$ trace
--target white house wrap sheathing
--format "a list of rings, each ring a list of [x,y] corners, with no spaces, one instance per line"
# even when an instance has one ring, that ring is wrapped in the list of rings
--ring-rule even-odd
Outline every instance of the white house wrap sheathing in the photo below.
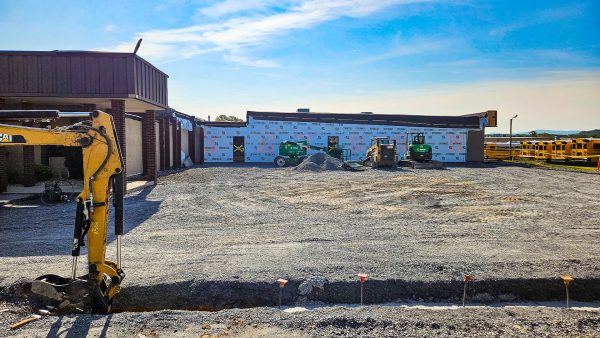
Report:
[[[423,132],[426,137],[426,142],[433,146],[433,159],[445,162],[466,162],[467,128],[437,128],[384,125],[353,124],[310,122],[260,120],[249,117],[246,127],[221,127],[204,125],[204,153],[206,162],[233,162],[233,136],[244,136],[245,146],[245,162],[272,162],[278,154],[278,148],[280,143],[286,140],[296,141],[305,140],[312,145],[323,147],[327,146],[328,136],[338,136],[341,147],[351,150],[353,160],[363,160],[372,137],[381,137],[386,136],[397,140],[399,159],[403,158],[406,149],[407,133],[416,132]]]

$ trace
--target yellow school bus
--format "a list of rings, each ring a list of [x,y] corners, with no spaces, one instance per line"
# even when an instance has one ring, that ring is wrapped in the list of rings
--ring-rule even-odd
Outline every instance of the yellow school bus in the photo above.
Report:
[[[535,143],[538,141],[521,141],[520,150],[520,154],[519,158],[524,159],[535,159]]]
[[[552,142],[550,158],[551,161],[563,161],[568,162],[570,158],[574,141],[569,139],[565,140],[556,140]]]
[[[580,139],[575,139],[572,145],[571,155],[570,155],[569,159],[573,161],[581,161],[597,163],[600,157],[600,138],[578,138]]]
[[[535,144],[535,159],[540,160],[544,160],[548,161],[550,159],[550,155],[553,141],[536,141]]]
[[[509,159],[510,155],[510,151],[509,142],[486,142],[484,148],[484,158],[491,159]],[[513,142],[512,150],[512,154],[514,159],[518,159],[520,154],[520,143]]]

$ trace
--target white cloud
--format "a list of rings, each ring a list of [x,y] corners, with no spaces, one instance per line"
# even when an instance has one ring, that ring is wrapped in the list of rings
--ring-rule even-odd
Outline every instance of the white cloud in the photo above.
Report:
[[[532,26],[563,19],[572,18],[582,14],[585,8],[584,4],[573,4],[567,6],[552,8],[543,11],[536,14],[503,26],[491,30],[489,34],[496,37],[503,37],[507,34],[516,31]]]
[[[241,55],[237,55],[231,54],[233,55],[225,55],[225,59],[238,64],[247,66],[265,68],[272,68],[280,66],[275,62],[271,60],[261,59],[252,59],[248,57]]]
[[[249,66],[262,67],[272,67],[276,62],[268,60],[252,60],[246,51],[249,47],[267,44],[273,37],[286,35],[294,30],[306,29],[325,22],[343,17],[363,17],[393,5],[429,2],[436,0],[382,0],[378,1],[366,0],[305,0],[289,3],[283,12],[273,13],[266,15],[259,15],[235,17],[209,24],[195,25],[176,29],[160,30],[153,30],[139,33],[128,43],[119,45],[108,49],[113,50],[121,48],[125,45],[134,45],[138,38],[144,38],[144,43],[139,53],[144,56],[159,60],[173,60],[174,57],[185,58],[212,51],[220,51],[228,55],[230,61]],[[251,0],[247,2],[228,0],[227,1],[201,9],[207,15],[219,16],[249,9],[262,7],[271,0]]]
[[[445,39],[433,40],[435,39],[423,39],[425,40],[412,39],[412,40],[405,42],[401,45],[393,48],[388,52],[355,61],[353,64],[364,64],[382,61],[390,59],[394,59],[399,57],[419,54],[446,49],[452,46],[456,46],[456,41]]]
[[[231,14],[245,11],[250,10],[260,10],[264,9],[270,5],[281,3],[281,1],[273,0],[224,0],[226,1],[219,2],[207,7],[201,8],[196,11],[199,13],[211,17],[219,17]]]

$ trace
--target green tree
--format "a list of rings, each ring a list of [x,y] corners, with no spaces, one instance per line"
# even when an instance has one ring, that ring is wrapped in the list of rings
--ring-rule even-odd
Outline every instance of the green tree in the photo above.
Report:
[[[534,137],[538,136],[536,131],[530,131],[529,134],[529,136]]]
[[[216,117],[215,121],[219,121],[236,122],[243,122],[243,120],[235,116],[229,115],[230,116],[224,115],[220,115]]]

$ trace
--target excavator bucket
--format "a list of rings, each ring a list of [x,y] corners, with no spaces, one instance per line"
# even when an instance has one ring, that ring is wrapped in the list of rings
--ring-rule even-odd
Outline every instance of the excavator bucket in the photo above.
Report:
[[[31,283],[31,293],[42,303],[46,305],[50,305],[55,308],[61,313],[85,313],[106,314],[110,313],[112,305],[112,297],[110,300],[102,290],[108,287],[101,287],[99,283],[84,276],[73,279],[67,278],[52,274],[48,274],[39,277]]]
[[[90,293],[90,286],[89,281],[81,278],[71,279],[52,274],[48,274],[39,277],[31,283],[31,292],[37,296],[41,297],[43,302],[57,306],[60,311],[65,312],[93,312],[89,305],[92,303]]]

